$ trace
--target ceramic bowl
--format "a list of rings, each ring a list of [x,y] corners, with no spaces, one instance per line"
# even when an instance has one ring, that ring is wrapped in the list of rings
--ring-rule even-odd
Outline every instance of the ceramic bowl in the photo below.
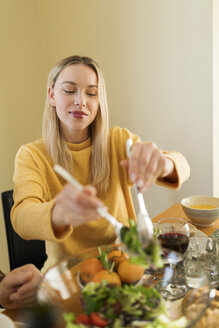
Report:
[[[184,198],[181,202],[181,204],[186,215],[187,215],[194,225],[202,227],[207,227],[213,225],[216,220],[219,219],[219,198],[218,198],[211,196],[203,196],[199,195],[201,196],[192,196]],[[199,207],[201,208],[193,208],[193,206]],[[211,207],[212,205],[212,208],[205,208],[207,207]]]

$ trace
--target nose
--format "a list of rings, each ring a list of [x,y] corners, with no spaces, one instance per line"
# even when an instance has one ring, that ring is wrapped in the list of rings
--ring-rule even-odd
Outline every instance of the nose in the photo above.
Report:
[[[83,92],[78,91],[74,96],[74,105],[78,107],[82,107],[86,106],[86,98],[84,94],[83,93]]]

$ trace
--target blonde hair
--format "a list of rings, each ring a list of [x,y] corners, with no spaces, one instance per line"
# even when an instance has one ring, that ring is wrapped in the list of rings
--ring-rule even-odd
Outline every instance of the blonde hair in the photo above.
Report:
[[[78,64],[83,64],[91,68],[96,73],[98,82],[99,108],[95,119],[90,126],[90,135],[92,143],[92,148],[90,162],[91,170],[89,183],[93,185],[97,188],[98,194],[106,191],[109,185],[110,168],[109,161],[109,144],[108,137],[109,133],[108,110],[104,78],[98,64],[92,59],[88,57],[75,56],[71,56],[60,61],[51,71],[48,78],[48,88],[50,87],[54,88],[56,81],[61,71],[68,66]],[[48,94],[47,95],[43,116],[42,133],[46,148],[55,164],[59,164],[68,170],[73,174],[73,165],[74,161],[63,136],[60,126],[60,122],[56,113],[55,107],[50,104]]]

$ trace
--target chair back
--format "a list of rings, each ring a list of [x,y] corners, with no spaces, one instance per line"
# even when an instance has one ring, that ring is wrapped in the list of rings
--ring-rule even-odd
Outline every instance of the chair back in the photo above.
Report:
[[[25,240],[18,235],[15,231],[11,223],[10,216],[11,209],[14,203],[13,198],[13,190],[7,190],[9,191],[2,192],[1,195],[6,233],[8,248],[10,268],[12,270],[17,267],[30,263],[34,264],[38,269],[41,269],[47,257],[45,250],[45,242],[38,240]]]

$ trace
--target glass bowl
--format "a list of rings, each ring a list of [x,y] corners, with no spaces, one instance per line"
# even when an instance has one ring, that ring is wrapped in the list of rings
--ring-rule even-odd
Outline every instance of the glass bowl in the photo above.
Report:
[[[65,258],[49,269],[44,275],[38,290],[38,298],[40,302],[44,302],[55,305],[63,313],[73,312],[75,316],[84,313],[84,307],[82,304],[82,290],[83,286],[80,284],[78,279],[81,265],[84,260],[99,256],[99,252],[98,248],[92,248],[70,257]],[[166,308],[167,317],[171,320],[177,320],[182,316],[186,317],[187,324],[183,327],[189,328],[192,327],[196,324],[210,304],[215,294],[215,290],[211,287],[207,275],[201,270],[199,270],[199,275],[198,284],[196,284],[194,289],[188,286],[188,290],[183,298],[173,301],[163,300]],[[163,273],[153,274],[144,273],[140,283],[145,288],[153,287],[158,290],[167,276],[165,267]],[[111,245],[101,247],[102,250],[116,250],[118,246]],[[179,270],[183,271],[183,265],[182,263],[177,266],[175,274],[179,274]],[[186,282],[185,274],[181,271],[182,283]],[[171,279],[171,274],[168,279]],[[139,287],[139,281],[137,285]]]

